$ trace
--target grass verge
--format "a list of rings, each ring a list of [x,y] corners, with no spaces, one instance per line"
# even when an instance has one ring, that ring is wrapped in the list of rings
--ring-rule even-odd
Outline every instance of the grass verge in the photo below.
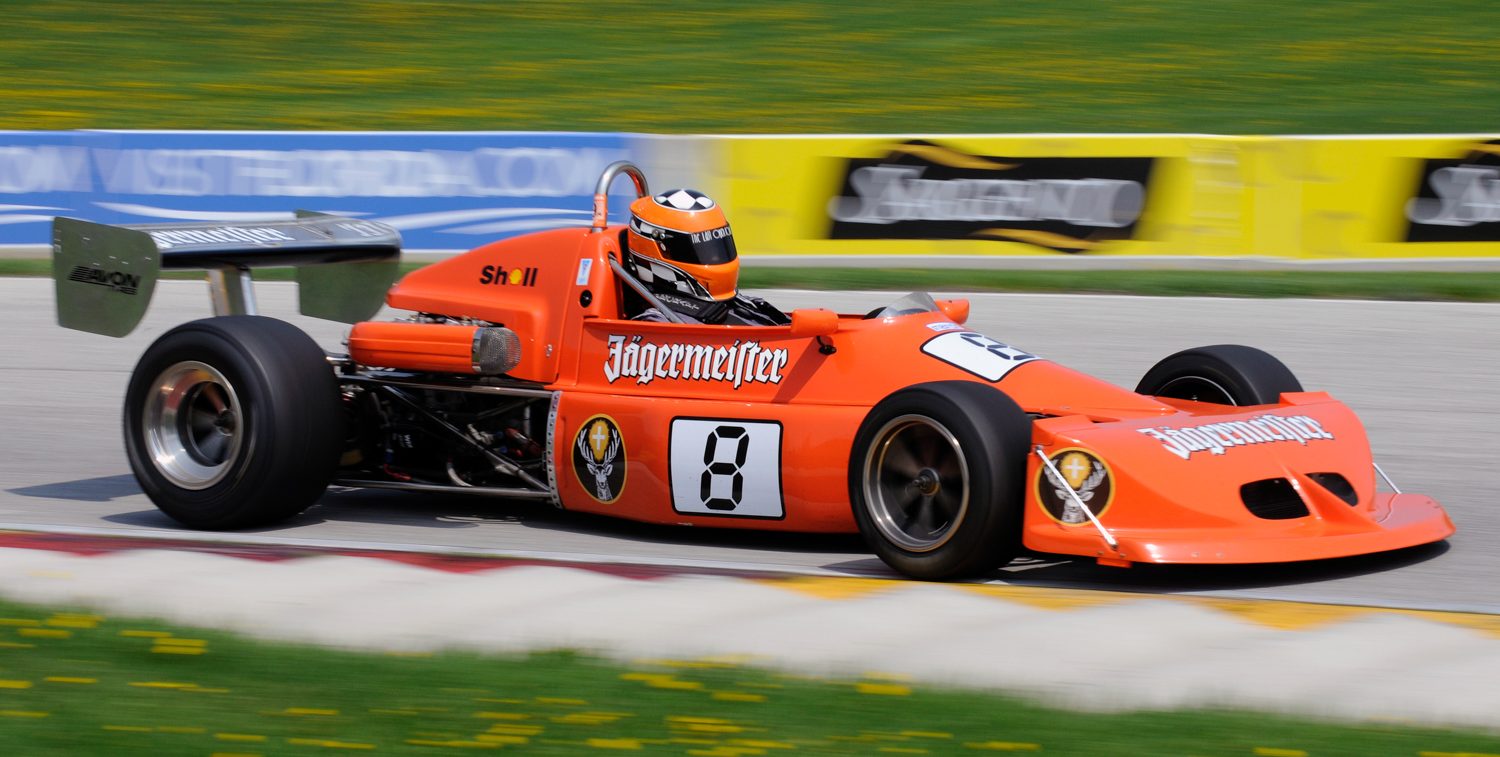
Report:
[[[793,288],[836,290],[867,289],[901,291],[982,291],[1052,293],[1098,293],[1161,296],[1286,297],[1436,301],[1500,301],[1500,272],[1342,272],[1320,271],[1047,271],[869,268],[785,268],[750,266],[742,268],[740,283],[746,289]],[[0,276],[51,276],[50,260],[0,259]],[[293,269],[256,269],[257,280],[292,280]],[[199,279],[203,273],[195,271],[169,271],[163,279]],[[403,264],[403,274],[422,266],[418,264]]]
[[[18,73],[1,84],[0,128],[392,129],[921,133],[1063,132],[1366,133],[1482,132],[1494,129],[1500,77],[1492,40],[1500,5],[1481,1],[1312,3],[1290,0],[1156,0],[1102,6],[1089,0],[997,4],[942,0],[915,5],[816,0],[767,4],[701,0],[687,9],[668,4],[525,0],[499,3],[391,0],[259,0],[251,4],[161,0],[143,3],[57,0],[7,4],[0,68]]]
[[[25,755],[310,754],[357,752],[424,754],[494,748],[533,754],[572,754],[622,751],[726,757],[769,754],[977,754],[996,751],[1042,752],[1051,755],[1396,755],[1500,753],[1500,736],[1389,725],[1343,726],[1255,714],[1215,711],[1109,715],[1069,713],[995,695],[926,687],[872,673],[850,681],[772,673],[731,660],[639,661],[626,667],[565,651],[514,657],[448,653],[429,655],[368,654],[252,641],[224,633],[0,602],[0,753]]]

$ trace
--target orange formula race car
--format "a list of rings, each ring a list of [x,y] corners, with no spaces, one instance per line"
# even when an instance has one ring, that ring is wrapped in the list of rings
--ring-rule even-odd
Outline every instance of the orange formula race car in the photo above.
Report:
[[[120,337],[140,321],[161,268],[205,268],[217,316],[174,327],[145,350],[129,383],[123,427],[129,462],[143,490],[166,514],[195,529],[237,529],[283,520],[313,504],[330,484],[548,501],[562,508],[655,523],[806,532],[861,532],[872,550],[897,571],[925,580],[972,576],[1005,564],[1021,549],[1091,557],[1104,564],[1281,562],[1370,553],[1439,541],[1455,530],[1440,505],[1424,495],[1381,490],[1365,433],[1353,411],[1323,392],[1307,392],[1277,359],[1252,347],[1221,345],[1178,352],[1151,368],[1131,392],[964,328],[969,303],[912,294],[867,315],[800,309],[776,325],[724,325],[624,318],[627,297],[671,311],[624,261],[625,228],[607,225],[607,188],[623,172],[648,197],[646,177],[630,164],[616,163],[600,177],[592,227],[543,231],[492,243],[411,273],[393,285],[400,235],[379,223],[312,213],[287,221],[109,226],[60,217],[55,223],[54,258],[60,324]],[[352,323],[347,354],[330,354],[286,322],[255,315],[249,268],[297,265],[302,312]],[[372,323],[382,300],[408,318]]]

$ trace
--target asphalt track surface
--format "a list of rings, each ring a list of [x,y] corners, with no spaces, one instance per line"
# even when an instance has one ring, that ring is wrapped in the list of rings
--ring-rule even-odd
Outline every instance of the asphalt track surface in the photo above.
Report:
[[[989,336],[1129,387],[1158,359],[1182,348],[1219,343],[1251,344],[1280,356],[1308,389],[1327,390],[1353,407],[1366,422],[1378,461],[1404,490],[1431,494],[1447,508],[1460,532],[1446,543],[1377,556],[1271,566],[1103,568],[1085,560],[1025,557],[988,580],[997,583],[1277,599],[1500,614],[1499,508],[1494,505],[1500,396],[1497,390],[1499,304],[1470,304],[975,294],[969,325]],[[178,323],[210,314],[204,283],[161,281],[148,317],[130,337],[117,340],[56,327],[50,280],[0,278],[0,339],[7,355],[0,367],[0,529],[71,530],[145,537],[197,538],[499,554],[546,559],[833,575],[892,576],[854,537],[770,534],[647,526],[557,511],[549,507],[456,496],[334,490],[298,519],[251,533],[206,536],[184,531],[154,509],[129,474],[118,429],[122,398],[133,362],[154,338]],[[258,284],[260,312],[297,322],[327,347],[337,349],[343,326],[296,316],[293,284]],[[761,292],[781,307],[819,306],[857,313],[895,299],[896,293]]]

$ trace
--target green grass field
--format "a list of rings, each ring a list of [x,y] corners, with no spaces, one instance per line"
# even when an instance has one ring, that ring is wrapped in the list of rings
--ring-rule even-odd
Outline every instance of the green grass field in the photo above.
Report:
[[[58,0],[3,3],[7,41],[0,48],[0,129],[108,128],[434,130],[572,130],[753,133],[826,132],[1109,132],[1332,133],[1492,132],[1500,128],[1500,58],[1492,52],[1500,5],[1479,0],[1420,3],[1380,0],[1315,3],[1286,0],[1001,3],[943,0],[922,3],[774,2],[617,3],[593,0],[486,3],[401,0],[260,0],[248,2]]]
[[[996,695],[950,692],[872,673],[856,679],[836,680],[773,673],[732,660],[642,661],[623,666],[564,651],[524,657],[365,654],[252,641],[221,633],[0,602],[0,754],[34,757],[88,755],[219,755],[435,754],[479,750],[566,755],[624,752],[729,757],[761,755],[1038,753],[1048,755],[1266,755],[1290,757],[1345,755],[1478,755],[1500,753],[1500,736],[1379,724],[1348,726],[1278,717],[1217,712],[1145,713],[1113,715],[1067,713]]]

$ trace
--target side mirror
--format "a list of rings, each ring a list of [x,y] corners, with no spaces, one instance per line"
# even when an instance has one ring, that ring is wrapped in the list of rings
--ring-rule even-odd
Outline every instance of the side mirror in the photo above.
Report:
[[[937,303],[941,311],[951,320],[956,323],[961,324],[966,322],[970,312],[970,302],[966,299],[955,299],[953,300],[939,300]]]
[[[793,337],[820,337],[834,334],[838,330],[839,322],[838,315],[833,311],[825,309],[796,309],[791,314],[790,330]]]

